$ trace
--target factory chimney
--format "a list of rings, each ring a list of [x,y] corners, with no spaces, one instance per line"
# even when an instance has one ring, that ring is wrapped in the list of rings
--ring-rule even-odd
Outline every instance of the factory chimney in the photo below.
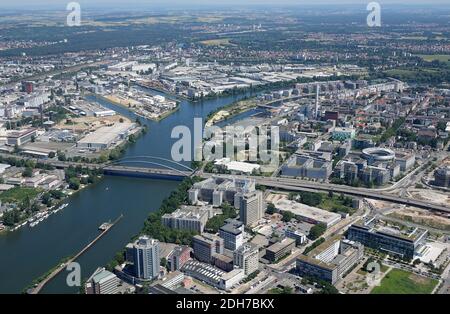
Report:
[[[320,86],[321,85],[317,84],[316,89],[316,93],[315,110],[315,119],[319,118],[318,117],[319,107],[319,98]]]

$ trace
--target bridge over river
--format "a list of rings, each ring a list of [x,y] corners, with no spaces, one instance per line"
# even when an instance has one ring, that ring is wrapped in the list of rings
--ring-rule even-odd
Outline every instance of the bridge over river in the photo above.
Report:
[[[81,163],[49,160],[34,160],[39,162],[53,166],[60,169],[64,169],[71,166],[75,167],[79,166],[91,169],[102,169],[105,175],[109,175],[146,178],[153,179],[173,180],[180,181],[189,176],[199,176],[205,178],[209,178],[217,175],[197,171],[185,165],[163,158],[147,156],[136,156],[138,157],[127,158],[104,164]],[[311,190],[318,190],[326,192],[330,191],[360,197],[364,197],[396,203],[444,213],[450,213],[450,208],[440,205],[419,200],[403,198],[396,195],[386,193],[385,191],[375,189],[359,188],[349,186],[325,183],[313,182],[289,178],[268,177],[258,176],[232,175],[235,177],[241,177],[255,180],[257,184],[290,191]],[[138,166],[132,166],[129,164],[135,164]],[[230,176],[228,175],[218,175],[219,176]],[[142,166],[147,164],[152,166]]]
[[[330,184],[326,183],[310,182],[297,179],[257,176],[233,175],[233,177],[241,177],[255,180],[258,185],[290,191],[297,191],[308,190],[341,193],[354,196],[374,199],[396,203],[444,213],[450,213],[450,208],[440,205],[419,200],[404,198],[381,191],[376,189],[358,188],[342,185]],[[175,180],[180,180],[190,176],[199,176],[206,179],[218,175],[197,171],[187,171],[157,168],[135,167],[115,165],[116,166],[109,166],[104,168],[105,175],[117,175],[137,177],[142,177]],[[229,177],[229,175],[219,175],[220,176]]]

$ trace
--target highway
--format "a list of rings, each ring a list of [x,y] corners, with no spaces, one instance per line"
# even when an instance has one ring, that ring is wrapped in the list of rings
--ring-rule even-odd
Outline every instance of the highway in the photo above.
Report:
[[[450,208],[440,205],[419,200],[411,199],[386,193],[392,189],[381,190],[362,188],[326,183],[313,182],[291,178],[270,177],[241,175],[233,175],[236,177],[250,179],[254,179],[257,184],[273,188],[277,188],[290,191],[302,191],[306,190],[342,193],[348,195],[374,199],[412,206],[429,210],[445,213],[450,213]],[[0,156],[7,157],[30,160],[50,165],[60,169],[66,168],[70,166],[80,166],[84,168],[97,169],[103,169],[105,174],[126,175],[138,175],[166,179],[174,179],[179,180],[185,177],[196,175],[206,179],[215,176],[229,178],[231,175],[205,173],[201,171],[193,172],[171,169],[144,167],[133,167],[117,165],[65,162],[53,160],[45,160],[21,157],[9,154],[0,154]]]
[[[350,195],[392,202],[421,208],[446,213],[450,213],[450,208],[444,206],[418,200],[399,197],[399,196],[387,194],[380,191],[362,188],[357,188],[348,186],[325,183],[311,182],[307,182],[295,179],[254,176],[235,176],[241,178],[254,179],[258,184],[273,188],[277,188],[290,191],[301,191],[306,189],[326,192],[329,191]],[[225,175],[207,174],[205,173],[200,176],[206,178],[216,176],[222,176],[226,177],[230,175]]]

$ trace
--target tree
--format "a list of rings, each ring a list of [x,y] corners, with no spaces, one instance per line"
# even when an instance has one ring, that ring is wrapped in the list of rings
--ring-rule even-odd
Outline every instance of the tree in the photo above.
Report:
[[[66,159],[67,159],[65,154],[63,152],[59,151],[57,152],[58,160],[61,161],[66,161]]]
[[[292,219],[296,217],[295,216],[294,214],[288,211],[283,211],[282,214],[283,218],[282,216],[282,221],[284,222],[288,222],[292,220]]]
[[[33,212],[38,212],[40,210],[39,206],[37,202],[33,202],[33,204],[31,206],[30,210]],[[46,206],[51,206],[51,202],[50,205],[48,205]]]
[[[278,211],[274,204],[272,203],[268,203],[266,212],[271,215],[277,212],[278,212]]]
[[[78,190],[80,187],[80,183],[79,179],[75,178],[71,178],[69,181],[69,188],[74,190]]]
[[[32,177],[33,173],[33,169],[29,167],[28,167],[22,172],[22,176],[25,177]]]
[[[161,257],[160,266],[167,268],[168,264],[167,259],[163,257],[162,259]]]
[[[52,197],[50,193],[48,192],[46,193],[44,193],[42,197],[42,203],[46,205],[48,206],[46,207],[50,207],[51,205],[51,201]]]
[[[3,215],[3,224],[7,226],[12,226],[16,223],[20,221],[20,211],[16,209],[5,212]]]
[[[320,223],[318,224],[317,224],[310,229],[309,236],[310,239],[314,240],[318,238],[326,231],[327,227],[325,224],[321,223]]]
[[[64,193],[62,191],[58,190],[52,190],[48,193],[50,193],[52,197],[56,199],[60,199],[64,197]]]
[[[306,192],[302,192],[301,195],[301,202],[307,205],[312,206],[318,206],[322,201],[322,194],[318,193]]]
[[[339,292],[334,286],[327,282],[321,281],[319,285],[321,289],[321,290],[316,293],[318,294],[338,294]]]
[[[20,204],[19,206],[21,210],[25,210],[30,208],[31,204],[31,200],[29,196],[27,195],[24,199]]]
[[[444,132],[446,130],[446,126],[448,124],[444,121],[439,121],[437,125],[437,129]]]
[[[48,156],[50,159],[56,158],[54,157],[56,156],[55,152],[50,152]]]

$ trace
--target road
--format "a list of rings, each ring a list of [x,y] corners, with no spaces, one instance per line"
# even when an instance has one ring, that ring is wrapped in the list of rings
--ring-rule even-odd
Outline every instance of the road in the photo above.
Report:
[[[358,188],[342,185],[304,181],[296,179],[284,178],[276,178],[257,176],[251,176],[241,175],[235,177],[250,179],[254,179],[256,183],[264,186],[292,191],[301,191],[306,189],[318,191],[329,191],[367,198],[375,199],[385,201],[402,204],[445,213],[450,213],[450,208],[440,205],[418,200],[404,198],[375,190],[363,188]],[[204,173],[201,177],[208,178],[214,176],[230,177],[228,175],[208,174]]]
[[[450,208],[445,206],[414,199],[404,198],[374,189],[360,188],[328,183],[311,182],[292,178],[284,178],[241,175],[235,177],[255,180],[257,184],[263,185],[269,187],[282,189],[290,191],[302,191],[306,189],[317,191],[329,191],[366,198],[374,199],[402,204],[445,213],[450,213]],[[204,173],[200,171],[194,172],[182,171],[174,169],[167,169],[146,167],[142,168],[119,166],[100,164],[79,163],[71,162],[63,162],[55,160],[44,160],[24,157],[2,153],[0,156],[11,157],[39,162],[53,166],[62,169],[72,166],[80,166],[84,168],[97,169],[102,169],[106,167],[110,170],[129,172],[135,174],[156,174],[179,177],[195,175],[205,178],[209,178],[215,176],[229,178],[229,175]]]

